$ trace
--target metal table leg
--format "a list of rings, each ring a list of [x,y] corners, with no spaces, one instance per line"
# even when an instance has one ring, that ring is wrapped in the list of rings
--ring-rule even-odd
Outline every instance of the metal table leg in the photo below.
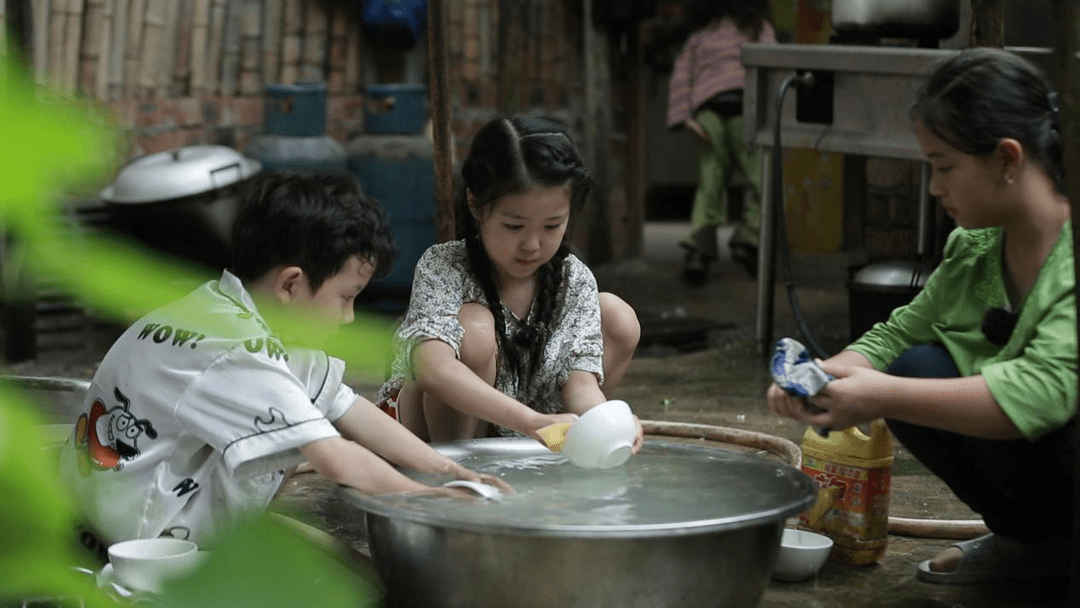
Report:
[[[762,157],[760,219],[758,257],[756,323],[757,352],[761,355],[768,355],[772,348],[772,341],[775,289],[776,219],[773,198],[773,178],[772,147],[764,147]]]

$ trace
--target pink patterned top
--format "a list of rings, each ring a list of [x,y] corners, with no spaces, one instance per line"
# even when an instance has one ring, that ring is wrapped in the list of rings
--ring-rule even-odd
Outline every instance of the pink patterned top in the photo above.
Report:
[[[668,128],[675,127],[688,120],[701,105],[716,94],[725,91],[743,88],[745,83],[745,69],[741,63],[741,50],[744,43],[751,40],[739,30],[732,19],[726,18],[692,34],[676,59],[669,87]],[[764,22],[758,42],[776,42],[775,32],[770,23]]]

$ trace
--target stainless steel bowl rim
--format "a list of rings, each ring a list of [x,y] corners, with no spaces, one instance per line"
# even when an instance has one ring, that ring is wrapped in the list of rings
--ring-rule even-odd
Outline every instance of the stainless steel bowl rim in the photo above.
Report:
[[[755,459],[774,467],[775,475],[784,477],[784,482],[793,484],[790,495],[782,499],[782,504],[739,515],[701,518],[691,521],[675,521],[668,523],[630,524],[563,524],[547,522],[541,523],[528,519],[494,523],[459,517],[445,511],[423,511],[411,510],[394,503],[395,495],[368,495],[352,488],[338,487],[343,499],[367,513],[375,516],[443,528],[487,534],[533,537],[629,539],[687,536],[774,524],[800,512],[811,506],[816,498],[817,486],[809,477],[793,467],[747,454],[739,454],[724,450],[727,458]],[[708,454],[717,448],[652,440],[647,440],[644,448],[656,450],[674,449],[680,452]],[[467,441],[432,445],[439,451],[453,450],[456,446],[508,440],[504,439],[479,439]],[[521,438],[517,441],[547,451],[533,440]]]

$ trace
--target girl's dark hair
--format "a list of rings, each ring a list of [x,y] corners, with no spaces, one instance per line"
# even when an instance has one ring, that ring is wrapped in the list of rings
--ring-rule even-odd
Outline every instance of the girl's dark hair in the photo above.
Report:
[[[771,20],[771,14],[769,0],[696,0],[689,5],[686,16],[688,24],[694,28],[700,28],[724,17],[731,17],[738,29],[744,33],[752,41],[758,41],[765,24]]]
[[[372,261],[376,266],[374,278],[385,276],[389,272],[396,252],[392,234],[381,205],[366,196],[357,180],[346,172],[264,171],[251,180],[244,191],[232,230],[232,272],[243,281],[256,281],[278,266],[297,265],[304,271],[313,290],[343,269],[349,258],[353,256]]]
[[[470,268],[483,290],[488,306],[494,317],[497,337],[509,367],[525,387],[531,381],[550,333],[550,325],[557,304],[556,297],[563,279],[563,262],[570,251],[567,239],[573,219],[584,205],[592,186],[592,178],[562,124],[543,118],[514,115],[491,121],[477,133],[461,169],[462,188],[457,201],[460,237],[465,240]],[[548,187],[568,187],[570,200],[570,223],[563,241],[552,259],[538,269],[538,287],[532,316],[513,337],[509,338],[492,266],[479,238],[479,223],[470,210],[467,193],[472,193],[475,209],[481,210],[507,195]]]
[[[1020,142],[1028,155],[1035,159],[1052,177],[1058,190],[1064,192],[1062,149],[1055,93],[1046,77],[1032,64],[1011,52],[989,48],[974,48],[965,50],[937,65],[918,90],[911,114],[927,131],[956,149],[969,154],[986,155],[995,151],[1003,138],[1011,138]]]

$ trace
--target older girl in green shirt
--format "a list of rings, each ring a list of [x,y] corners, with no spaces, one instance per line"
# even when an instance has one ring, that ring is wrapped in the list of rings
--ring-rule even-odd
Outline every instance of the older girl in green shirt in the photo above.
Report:
[[[902,444],[985,520],[992,534],[954,545],[918,566],[918,578],[928,582],[963,583],[1066,575],[1070,564],[1075,440],[1073,419],[1077,408],[1077,337],[1070,202],[1064,197],[1060,139],[1055,98],[1046,80],[1034,67],[1010,52],[984,48],[963,51],[940,64],[923,84],[912,111],[917,138],[933,171],[929,190],[959,225],[947,242],[944,259],[918,296],[837,355],[820,363],[835,378],[812,401],[826,411],[815,414],[773,385],[767,396],[772,410],[815,426],[839,429],[884,417]]]

